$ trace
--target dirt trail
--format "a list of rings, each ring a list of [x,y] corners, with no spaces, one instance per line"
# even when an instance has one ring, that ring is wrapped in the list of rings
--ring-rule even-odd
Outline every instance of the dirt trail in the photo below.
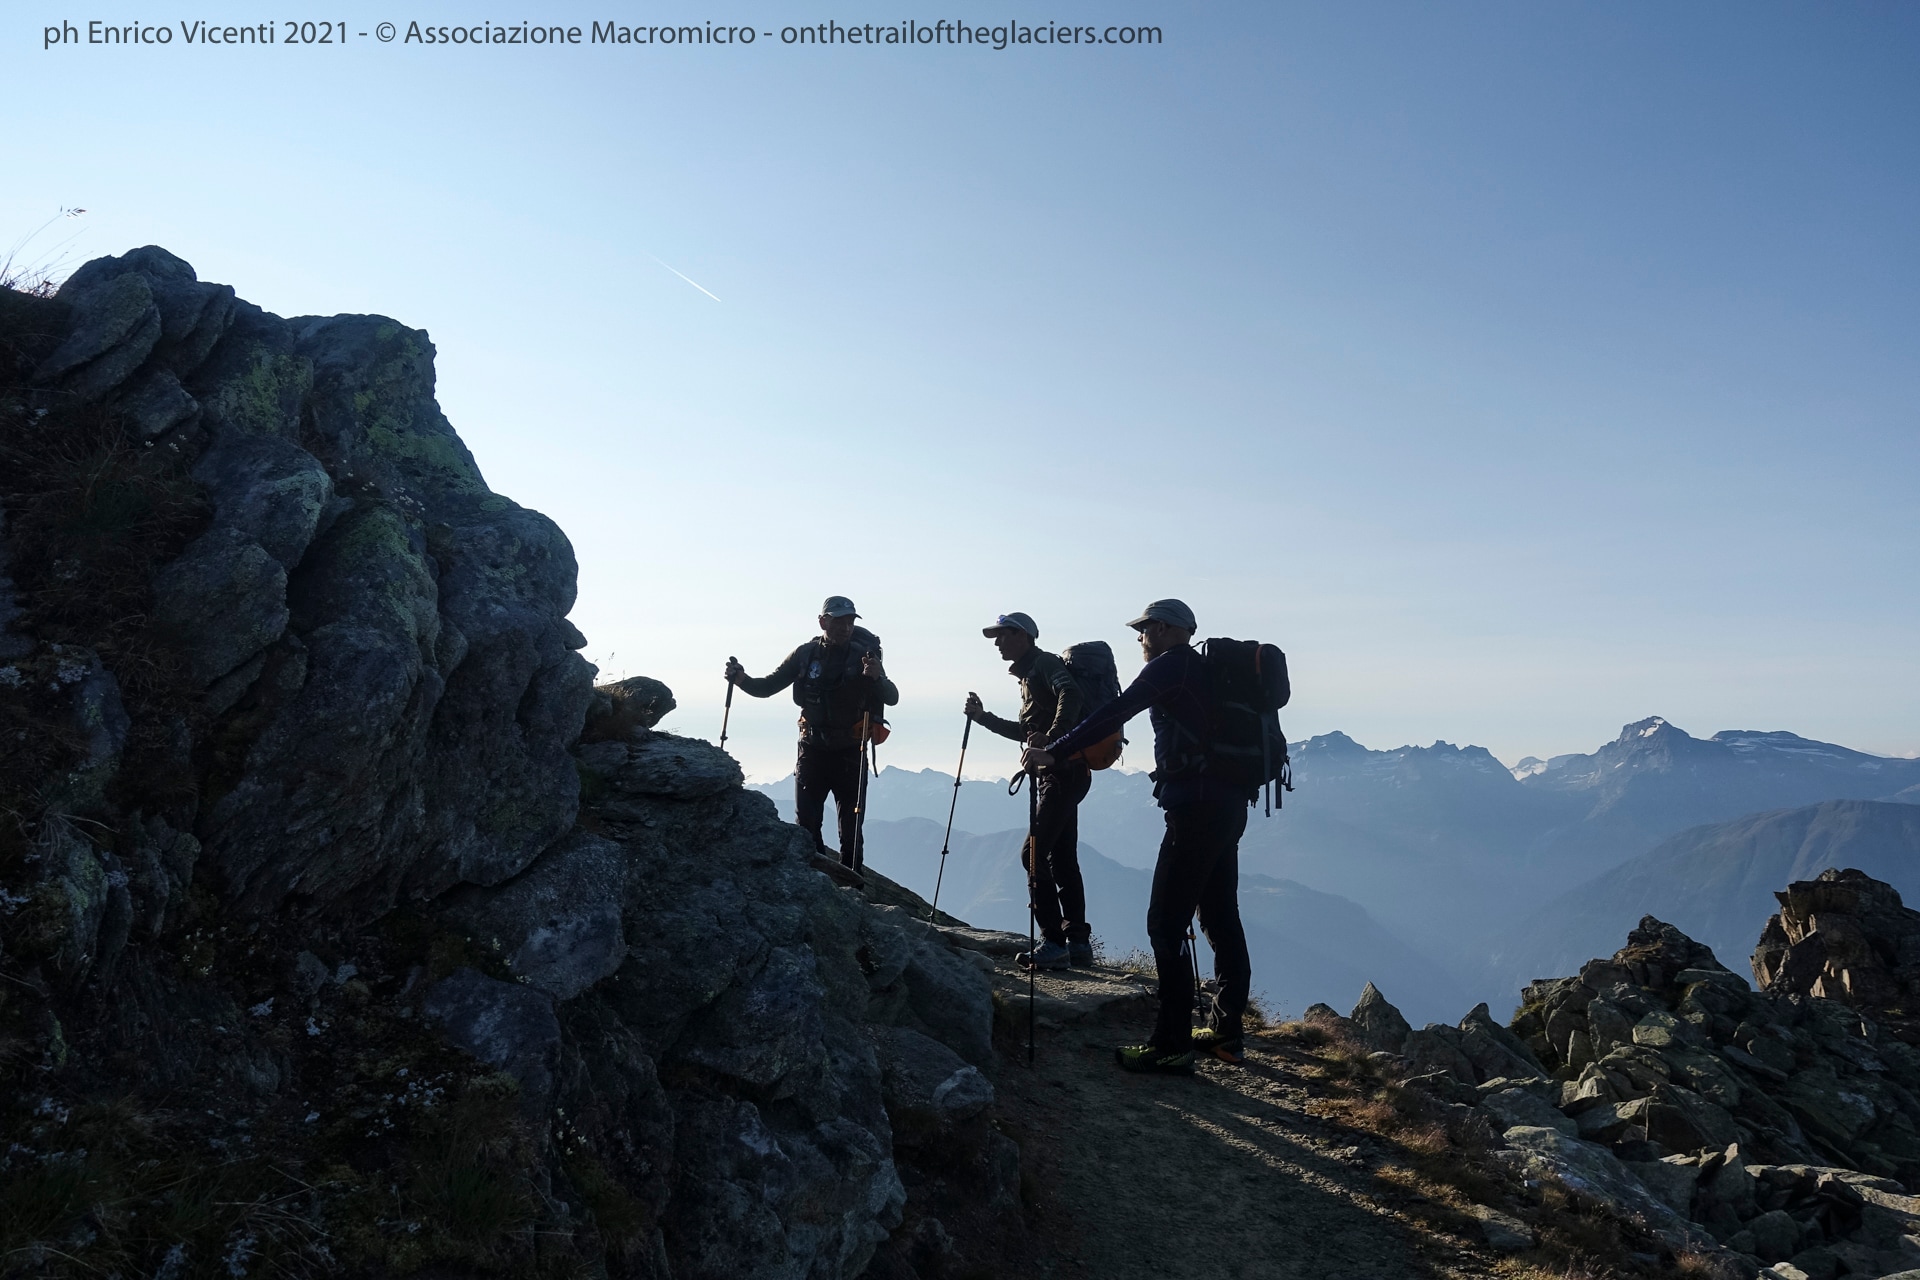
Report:
[[[1243,1067],[1204,1059],[1192,1078],[1134,1076],[1113,1062],[1112,1047],[1144,1038],[1154,1009],[1146,982],[1112,968],[1040,978],[1035,1064],[1026,1067],[1027,983],[1002,953],[994,977],[1002,1012],[1001,1047],[1006,1064],[998,1074],[1001,1125],[1020,1145],[1036,1267],[1043,1276],[1128,1280],[1133,1277],[1180,1277],[1184,1280],[1396,1280],[1401,1277],[1483,1277],[1495,1275],[1496,1256],[1479,1243],[1436,1226],[1429,1201],[1378,1176],[1396,1163],[1393,1144],[1326,1116],[1329,1089],[1316,1080],[1311,1057],[1276,1038],[1251,1038]]]

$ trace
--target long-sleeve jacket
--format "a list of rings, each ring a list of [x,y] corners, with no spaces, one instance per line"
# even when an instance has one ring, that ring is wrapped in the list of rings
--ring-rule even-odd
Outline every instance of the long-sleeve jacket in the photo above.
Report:
[[[1156,799],[1162,808],[1173,808],[1224,795],[1250,796],[1250,790],[1205,776],[1205,750],[1211,734],[1211,683],[1203,656],[1190,646],[1180,646],[1153,658],[1119,696],[1064,735],[1049,742],[1044,749],[1059,759],[1104,739],[1141,711],[1149,711],[1154,737]]]
[[[1018,723],[990,713],[982,713],[977,722],[997,734],[1024,743],[1030,735],[1040,734],[1045,741],[1062,735],[1080,720],[1083,701],[1078,686],[1060,657],[1035,646],[1008,668],[1020,681],[1022,700]]]
[[[768,677],[741,677],[735,685],[753,697],[770,697],[791,686],[794,700],[801,710],[801,740],[825,748],[852,748],[858,745],[858,726],[863,713],[879,718],[885,707],[898,705],[898,687],[888,678],[872,679],[861,672],[863,657],[880,649],[870,633],[855,632],[854,642],[831,646],[820,636],[801,644]]]

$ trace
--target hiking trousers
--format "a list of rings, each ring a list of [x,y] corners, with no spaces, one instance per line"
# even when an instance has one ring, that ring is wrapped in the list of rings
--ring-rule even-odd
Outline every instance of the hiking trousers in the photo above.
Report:
[[[797,823],[812,836],[818,852],[825,856],[828,852],[822,834],[826,798],[830,792],[835,802],[838,822],[839,860],[844,867],[857,868],[862,862],[856,809],[861,766],[862,751],[859,747],[825,748],[803,742],[799,745],[795,782],[795,807]]]
[[[1090,790],[1091,772],[1084,764],[1051,768],[1030,776],[1034,790],[1033,830],[1022,852],[1036,924],[1045,940],[1062,944],[1090,939],[1090,926],[1086,920],[1086,896],[1077,854],[1077,810]]]
[[[1218,991],[1209,1021],[1216,1028],[1238,1035],[1250,992],[1250,960],[1237,902],[1238,844],[1247,823],[1248,805],[1242,797],[1206,798],[1165,811],[1166,829],[1154,870],[1147,926],[1159,978],[1159,1012],[1151,1043],[1162,1050],[1183,1051],[1191,1048],[1195,966],[1186,951],[1186,930],[1197,909],[1201,930],[1213,951]]]

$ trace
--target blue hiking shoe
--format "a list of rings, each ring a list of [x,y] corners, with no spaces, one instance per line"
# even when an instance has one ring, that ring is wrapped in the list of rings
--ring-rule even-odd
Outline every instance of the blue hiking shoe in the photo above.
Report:
[[[1042,971],[1067,969],[1070,965],[1070,950],[1065,944],[1051,941],[1043,941],[1032,952],[1020,952],[1015,957],[1016,964],[1023,969]]]

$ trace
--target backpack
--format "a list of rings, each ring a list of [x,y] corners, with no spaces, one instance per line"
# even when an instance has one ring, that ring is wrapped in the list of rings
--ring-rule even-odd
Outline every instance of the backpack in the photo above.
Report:
[[[1211,683],[1212,714],[1205,769],[1208,775],[1254,789],[1266,788],[1268,813],[1279,803],[1282,792],[1293,790],[1287,746],[1277,713],[1291,698],[1285,654],[1274,645],[1223,638],[1209,638],[1201,647]]]
[[[850,678],[859,677],[863,660],[868,653],[882,654],[880,638],[865,628],[856,626],[850,636],[845,668],[838,672],[823,670],[816,677],[807,668],[793,684],[792,699],[802,709],[803,725],[822,730],[846,730],[858,739],[862,713],[871,713],[870,738],[875,744],[884,743],[891,733],[884,719],[883,708],[866,706],[862,686],[849,683]],[[811,664],[818,665],[826,652],[825,641],[817,637],[812,643]]]
[[[1063,648],[1059,656],[1081,695],[1081,716],[1083,720],[1116,699],[1121,691],[1115,660],[1111,648],[1105,641],[1093,640]],[[1109,769],[1119,758],[1127,740],[1117,731],[1078,754],[1094,770]]]

